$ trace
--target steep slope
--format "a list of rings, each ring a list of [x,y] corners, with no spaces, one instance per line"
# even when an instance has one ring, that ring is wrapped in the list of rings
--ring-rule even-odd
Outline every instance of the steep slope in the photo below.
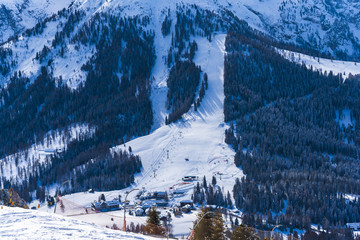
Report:
[[[345,59],[358,56],[358,31],[355,25],[358,13],[356,2],[339,0],[337,5],[324,1],[283,1],[279,0],[259,1],[227,1],[223,0],[203,1],[194,4],[193,0],[158,1],[150,0],[137,1],[123,0],[77,0],[71,6],[1,46],[0,51],[0,84],[6,87],[1,92],[0,121],[3,131],[0,139],[3,173],[2,183],[22,185],[22,192],[29,192],[41,187],[36,193],[70,178],[75,181],[66,190],[77,191],[96,186],[103,190],[122,188],[135,182],[131,187],[145,187],[150,190],[165,190],[183,182],[181,178],[187,175],[206,176],[208,180],[216,174],[219,188],[231,192],[235,179],[244,175],[233,163],[234,151],[225,143],[224,133],[227,128],[223,115],[224,103],[223,73],[224,55],[224,33],[231,29],[254,37],[260,44],[318,55],[325,55]],[[193,98],[188,98],[182,119],[166,126],[165,121],[174,108],[168,101],[168,76],[175,64],[192,60],[202,68],[201,80],[206,72],[209,77],[209,88],[196,112]],[[106,176],[114,176],[109,180],[92,169],[111,169],[113,158],[107,150],[128,150],[130,145],[133,154],[141,156],[143,164],[142,173],[138,174],[141,164],[138,160],[135,170],[121,176],[121,180],[109,171]],[[53,151],[45,157],[35,149],[46,146],[42,142],[51,132],[64,134],[77,126],[86,126],[87,136],[74,133],[68,142],[62,140],[60,152]],[[247,21],[252,26],[270,36],[269,38],[253,30],[239,18]],[[56,136],[54,144],[49,143],[45,152],[56,146],[62,136]],[[183,189],[187,190],[186,197],[190,197],[193,184],[184,184]],[[200,90],[193,87],[189,95],[200,96]],[[167,17],[171,20],[166,34],[163,26]],[[338,63],[338,71],[349,73],[346,62],[343,69]],[[334,68],[325,59],[323,67]],[[351,67],[351,73],[358,73],[357,67]],[[312,64],[306,56],[302,55],[308,64]],[[275,38],[287,43],[278,43]]]
[[[298,1],[288,0],[259,0],[255,1],[249,0],[244,0],[240,1],[227,1],[228,5],[223,2],[223,6],[233,11],[241,18],[247,21],[252,26],[260,30],[281,41],[295,44],[310,51],[314,51],[334,56],[342,60],[349,58],[358,60],[360,32],[359,26],[360,16],[360,7],[358,1],[344,0],[331,1],[315,0],[302,0]]]
[[[52,0],[6,0],[1,2],[0,7],[0,29],[1,33],[0,39],[0,43],[4,42],[15,35],[21,34],[25,30],[34,27],[37,23],[41,23],[45,18],[49,17],[53,14],[55,14],[60,10],[69,6],[74,0],[64,0],[60,1]]]
[[[348,78],[350,74],[353,75],[360,74],[360,65],[356,62],[346,61],[342,61],[316,57],[300,53],[293,52],[286,50],[280,50],[279,52],[287,59],[291,61],[295,62],[299,64],[305,64],[310,70],[311,66],[314,70],[318,70],[320,71],[330,73],[331,70],[334,75],[341,74],[344,79]]]
[[[117,149],[131,148],[133,152],[141,157],[144,169],[142,173],[136,176],[135,183],[132,187],[140,188],[144,187],[148,190],[160,190],[165,191],[172,187],[178,188],[178,183],[183,190],[187,190],[187,198],[189,198],[195,184],[186,184],[182,186],[184,176],[190,176],[194,175],[202,179],[203,176],[210,180],[215,175],[218,179],[218,185],[223,188],[225,193],[231,190],[236,177],[240,177],[243,175],[241,170],[236,168],[232,160],[234,153],[232,149],[224,142],[224,133],[227,126],[224,122],[223,106],[224,102],[223,79],[224,49],[225,34],[220,34],[215,36],[211,42],[204,38],[197,38],[199,49],[194,61],[201,66],[202,70],[208,74],[209,78],[209,87],[201,104],[197,111],[190,110],[181,120],[175,123],[161,127],[149,135],[138,138],[116,148]]]
[[[0,9],[0,25],[4,33],[2,42],[10,36],[9,32],[13,32],[20,36],[16,41],[4,44],[0,50],[0,63],[4,64],[0,70],[0,85],[6,83],[14,71],[21,71],[28,76],[39,75],[41,65],[50,64],[53,71],[54,77],[61,78],[69,87],[76,88],[86,80],[86,72],[79,68],[91,58],[94,53],[94,47],[90,45],[80,46],[73,41],[64,41],[61,54],[51,46],[57,32],[63,29],[68,17],[62,13],[49,17],[53,13],[71,5],[70,12],[80,11],[83,15],[77,24],[79,26],[87,22],[97,13],[123,14],[128,17],[139,15],[144,16],[151,16],[152,28],[158,35],[164,15],[168,9],[172,12],[172,18],[176,17],[174,13],[177,6],[194,4],[193,0],[182,0],[157,2],[152,0],[140,1],[126,1],[84,0],[53,2],[49,0],[12,0],[4,3]],[[353,1],[343,0],[334,3],[330,1],[310,0],[295,1],[281,0],[254,1],[246,0],[238,1],[215,0],[211,1],[196,2],[197,6],[217,13],[225,9],[229,10],[241,19],[245,20],[253,27],[280,41],[297,46],[295,49],[314,55],[330,56],[343,60],[351,59],[358,60],[360,46],[359,41],[359,3]],[[37,54],[43,51],[45,47],[50,48],[51,57],[46,58],[44,62],[35,61]],[[33,27],[37,33],[33,36],[23,35],[24,31]],[[70,39],[75,35],[78,29],[74,28],[74,33],[67,33]],[[11,49],[11,54],[5,52]],[[69,60],[73,64],[68,64]]]

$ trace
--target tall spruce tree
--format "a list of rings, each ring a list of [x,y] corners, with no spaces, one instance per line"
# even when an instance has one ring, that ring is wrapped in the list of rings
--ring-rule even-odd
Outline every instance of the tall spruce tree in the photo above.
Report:
[[[230,240],[256,240],[260,239],[257,234],[252,228],[242,224],[241,225],[237,227],[234,229],[232,234]]]
[[[146,224],[144,228],[144,233],[154,235],[162,235],[162,237],[165,233],[165,232],[164,228],[160,226],[160,218],[156,208],[153,207],[150,211],[147,219]]]
[[[211,239],[216,240],[225,240],[225,229],[224,222],[221,211],[219,210],[217,210],[214,215],[213,220],[212,218],[213,222],[211,228]]]
[[[209,209],[210,208],[204,207],[199,214],[198,213],[197,219],[194,223],[194,233],[193,240],[197,240],[212,239],[212,233],[211,229],[212,223],[212,215],[213,215]]]

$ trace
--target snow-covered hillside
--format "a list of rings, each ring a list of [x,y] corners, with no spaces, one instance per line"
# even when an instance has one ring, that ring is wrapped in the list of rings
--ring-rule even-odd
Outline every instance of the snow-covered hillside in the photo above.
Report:
[[[58,46],[52,47],[52,42],[58,32],[62,30],[67,21],[68,13],[53,19],[45,24],[42,31],[35,34],[21,36],[18,40],[7,43],[3,47],[11,49],[13,53],[11,57],[7,56],[14,63],[9,74],[0,78],[0,83],[6,83],[10,74],[17,70],[34,79],[39,73],[41,66],[47,66],[55,78],[75,90],[86,78],[86,73],[80,67],[96,54],[94,44],[76,44],[71,39],[83,25],[89,22],[96,13],[101,12],[119,14],[126,17],[139,15],[150,17],[150,24],[145,27],[155,32],[156,63],[152,70],[151,100],[152,102],[154,122],[151,135],[138,138],[126,144],[126,150],[130,145],[135,153],[140,155],[145,169],[135,180],[137,186],[155,186],[159,189],[167,188],[179,182],[184,175],[195,175],[211,177],[218,174],[221,186],[225,186],[225,191],[230,191],[236,177],[241,177],[242,173],[232,164],[233,152],[224,142],[224,131],[227,127],[223,120],[223,91],[222,72],[225,35],[219,35],[210,43],[204,38],[196,38],[199,48],[195,56],[195,61],[210,77],[210,86],[200,107],[197,112],[190,111],[183,120],[164,127],[165,117],[169,112],[165,106],[167,92],[168,90],[166,81],[169,70],[165,62],[171,43],[171,34],[164,37],[160,29],[167,11],[175,22],[177,6],[194,4],[193,0],[156,1],[152,0],[122,0],[76,0],[69,11],[78,10],[82,12],[76,25],[63,44],[66,53],[62,54]],[[357,13],[356,3],[343,0],[333,8],[316,0],[295,2],[278,0],[258,1],[244,0],[240,1],[214,0],[196,2],[198,7],[216,12],[226,9],[233,11],[238,18],[246,20],[251,26],[275,35],[288,34],[296,36],[293,32],[294,28],[306,29],[309,36],[301,35],[303,40],[310,36],[313,28],[322,36],[319,31],[320,22],[316,20],[319,16],[319,10],[327,6],[324,18],[329,19],[328,12],[335,14],[349,12],[349,16]],[[306,55],[294,53],[294,59],[288,51],[284,51],[283,55],[288,58],[327,71],[356,74],[360,72],[359,67],[352,62],[331,61],[324,59],[318,60]],[[21,177],[16,168],[19,159],[21,168],[30,167],[22,160],[25,153],[30,155],[30,159],[43,160],[44,156],[35,144],[23,153],[9,156],[1,161],[4,177],[11,178]],[[48,14],[69,5],[70,1],[55,4],[49,1],[25,1],[22,6],[20,0],[8,0],[4,6],[15,9],[34,9],[44,5],[44,11]],[[47,46],[51,55],[43,62],[36,60],[36,56]],[[352,28],[354,40],[357,35],[356,26]],[[35,16],[37,11],[27,11]],[[331,31],[322,27],[321,32]],[[176,169],[176,175],[168,169]],[[299,27],[293,27],[294,23],[299,23]],[[286,24],[288,17],[292,21]],[[171,183],[165,180],[171,177]],[[314,18],[305,17],[311,14]],[[317,41],[329,39],[325,37]],[[49,149],[54,148],[51,143]],[[162,179],[153,179],[154,176]],[[319,5],[317,9],[312,6]],[[171,29],[175,28],[173,22]]]
[[[173,124],[162,126],[149,135],[136,139],[116,148],[121,149],[131,147],[133,152],[141,157],[144,168],[143,173],[136,177],[134,187],[144,187],[150,190],[166,190],[183,182],[181,177],[194,175],[200,178],[206,176],[208,180],[213,176],[218,177],[218,184],[227,191],[231,191],[236,178],[243,176],[242,172],[234,165],[233,161],[234,151],[223,141],[225,140],[224,133],[227,126],[224,122],[223,107],[224,100],[223,83],[223,70],[225,49],[224,45],[225,41],[225,34],[219,34],[210,42],[204,38],[197,38],[199,49],[194,61],[201,66],[202,70],[208,74],[209,78],[209,88],[206,92],[205,96],[197,112],[191,110],[180,121]],[[187,190],[192,190],[193,184],[187,185],[180,187]]]
[[[223,74],[226,34],[217,34],[210,42],[205,38],[196,38],[199,47],[194,61],[201,66],[202,70],[208,74],[209,86],[197,112],[192,110],[183,116],[183,120],[165,126],[162,118],[162,126],[145,136],[137,138],[123,145],[115,147],[111,151],[126,150],[131,147],[133,153],[140,156],[143,166],[142,173],[135,175],[135,183],[129,187],[118,191],[102,192],[96,192],[96,194],[80,193],[65,195],[63,199],[65,206],[65,211],[57,213],[104,226],[112,223],[111,218],[116,219],[118,226],[122,227],[123,211],[118,211],[110,213],[84,214],[84,207],[90,207],[92,202],[103,192],[108,200],[124,195],[129,191],[136,188],[148,191],[165,191],[169,193],[177,190],[185,193],[181,196],[174,197],[170,201],[170,205],[176,205],[182,200],[190,200],[196,182],[201,182],[204,175],[210,182],[214,175],[217,180],[217,186],[222,189],[223,193],[231,192],[236,179],[244,176],[242,171],[235,166],[233,159],[235,153],[228,144],[224,142],[225,138],[224,133],[228,127],[224,120],[223,107],[224,101]],[[173,220],[173,235],[180,236],[187,235],[196,217],[196,212]],[[128,222],[144,224],[146,217],[136,217],[127,215]],[[181,179],[185,176],[198,176],[198,181],[185,182]],[[153,103],[157,101],[156,97],[166,98],[166,90],[161,97],[161,91],[152,98]],[[158,85],[166,85],[166,78],[162,78],[162,81],[158,81]],[[136,192],[128,196],[132,204]],[[53,211],[44,206],[39,211]]]
[[[326,72],[328,74],[332,71],[334,75],[341,74],[344,79],[348,78],[350,74],[355,75],[360,73],[360,63],[356,62],[346,61],[333,60],[324,58],[315,57],[300,53],[293,52],[286,50],[280,50],[279,53],[286,58],[291,61],[295,62],[299,64],[305,64],[310,70],[311,66],[314,70],[318,70],[324,73]]]
[[[17,181],[25,180],[27,173],[31,172],[32,168],[47,161],[49,161],[49,157],[65,151],[68,143],[75,139],[79,139],[81,137],[91,137],[96,129],[90,128],[86,125],[78,125],[66,130],[64,129],[47,133],[42,141],[36,144],[34,144],[25,150],[5,157],[5,158],[0,159],[0,172],[2,177],[13,180]]]
[[[34,27],[36,23],[56,12],[71,5],[72,9],[85,10],[90,16],[97,12],[109,11],[114,12],[119,11],[128,16],[139,15],[152,15],[160,9],[173,9],[179,4],[195,4],[206,9],[217,12],[221,9],[228,9],[241,19],[245,20],[253,27],[265,32],[279,40],[313,48],[323,52],[328,52],[336,55],[341,58],[345,53],[356,57],[359,52],[359,46],[358,41],[360,37],[359,22],[360,24],[359,11],[360,7],[357,1],[342,0],[334,2],[330,1],[312,0],[291,1],[287,0],[243,0],[239,1],[227,0],[194,1],[190,0],[157,1],[151,0],[140,1],[116,0],[67,0],[63,1],[43,0],[8,0],[1,2],[0,15],[0,29],[3,33],[0,38],[0,42],[5,42],[11,35],[20,34],[26,29]]]
[[[25,30],[34,27],[38,23],[60,10],[69,6],[73,0],[63,0],[59,1],[55,0],[4,0],[0,2],[0,30],[2,34],[0,36],[0,43],[6,41],[10,37],[14,35],[21,34]]]
[[[0,206],[0,238],[9,240],[14,239],[24,239],[28,240],[35,239],[112,239],[120,239],[127,240],[131,239],[142,240],[149,240],[160,239],[137,234],[127,233],[121,231],[109,229],[78,220],[61,216],[38,211],[21,209],[22,208],[11,208]]]
[[[18,40],[7,43],[2,47],[12,49],[12,56],[5,56],[6,60],[13,62],[11,71],[0,79],[0,83],[6,83],[13,71],[20,71],[34,79],[39,73],[41,66],[46,66],[56,79],[74,89],[86,80],[86,72],[80,68],[95,54],[94,44],[76,44],[72,39],[83,25],[89,22],[96,13],[101,12],[119,14],[126,17],[139,15],[150,17],[150,24],[145,27],[155,32],[156,63],[152,70],[151,98],[154,115],[154,122],[151,135],[138,138],[126,144],[126,149],[131,146],[135,154],[140,154],[144,167],[144,172],[136,178],[136,186],[154,185],[161,190],[179,182],[184,175],[205,175],[209,178],[216,174],[220,176],[226,191],[230,191],[235,178],[243,175],[232,163],[233,152],[224,142],[224,131],[227,127],[223,120],[223,94],[222,69],[218,68],[223,65],[223,44],[225,35],[219,35],[210,43],[204,38],[196,38],[199,48],[194,59],[210,77],[210,87],[198,111],[187,113],[183,120],[165,127],[164,120],[169,111],[165,107],[167,89],[166,81],[169,70],[164,61],[171,45],[171,34],[165,37],[161,34],[161,28],[167,9],[175,22],[177,6],[194,4],[193,0],[156,1],[152,0],[112,0],[75,0],[69,12],[45,23],[42,30],[36,33],[21,36]],[[350,1],[342,0],[335,6],[315,0],[298,2],[277,0],[259,1],[241,0],[243,1],[214,0],[196,2],[198,7],[216,12],[229,9],[252,26],[285,40],[287,34],[301,37],[302,41],[309,42],[313,31],[318,33],[317,43],[333,40],[326,34],[334,29],[326,26],[334,22],[330,15],[345,17],[345,12],[349,16],[356,16],[358,12],[357,4]],[[49,0],[45,1],[36,0],[30,1],[8,0],[3,6],[20,12],[39,17],[44,16],[69,5],[70,1],[55,4]],[[354,62],[330,62],[324,59],[315,60],[308,56],[295,53],[295,61],[302,62],[327,71],[356,74],[360,72]],[[52,42],[66,24],[70,13],[76,10],[82,11],[75,26],[62,43],[65,53],[61,54],[61,49]],[[15,179],[19,174],[14,168],[15,154],[2,161],[4,176]],[[49,57],[42,61],[36,59],[40,52],[47,48],[50,49]],[[26,152],[36,159],[41,159],[44,154],[35,154],[35,145]],[[355,25],[350,28],[349,39],[357,39],[358,33]],[[39,6],[43,6],[44,12],[35,11]],[[177,169],[175,179],[173,173],[168,169]],[[339,46],[351,44],[343,40]],[[161,181],[152,179],[152,177],[162,177]],[[25,163],[20,160],[20,166],[25,167]],[[164,180],[171,177],[171,183]],[[290,37],[291,42],[299,41]],[[290,57],[285,51],[284,56]],[[354,17],[352,23],[358,20]],[[15,21],[21,23],[20,19]]]
[[[356,57],[360,54],[360,5],[354,0],[337,0],[337,4],[320,0],[211,0],[207,1],[181,0],[158,1],[152,0],[67,0],[63,1],[45,0],[8,0],[0,6],[0,30],[4,33],[0,38],[0,44],[13,34],[20,34],[64,7],[68,9],[39,25],[39,29],[34,29],[0,45],[0,66],[8,64],[9,70],[5,73],[0,72],[0,86],[9,86],[9,77],[15,73],[29,78],[24,87],[0,98],[0,107],[14,108],[11,101],[32,85],[43,70],[53,80],[55,89],[62,89],[63,84],[70,88],[63,99],[61,93],[45,98],[33,112],[25,108],[24,115],[37,114],[47,102],[51,113],[43,115],[44,135],[42,140],[28,141],[20,151],[17,144],[9,155],[5,151],[0,163],[2,180],[8,185],[24,182],[33,174],[44,173],[51,156],[66,151],[71,140],[79,140],[85,147],[76,152],[71,160],[82,154],[79,166],[70,162],[65,174],[48,182],[42,182],[33,177],[32,186],[41,187],[42,193],[54,195],[61,182],[72,178],[61,190],[74,190],[76,185],[82,187],[80,191],[95,187],[91,183],[109,180],[102,175],[94,181],[78,184],[79,179],[90,179],[87,167],[107,169],[109,165],[100,166],[92,163],[104,161],[94,153],[90,154],[92,147],[111,142],[103,148],[110,149],[109,156],[116,156],[115,152],[126,150],[141,157],[142,169],[129,173],[127,181],[119,180],[124,174],[112,174],[122,184],[106,186],[108,190],[129,186],[124,189],[92,194],[86,191],[66,195],[61,198],[66,206],[57,213],[77,220],[47,214],[54,210],[42,202],[39,211],[31,211],[16,209],[0,209],[0,236],[11,239],[16,238],[16,230],[23,229],[25,239],[38,238],[85,239],[153,239],[138,235],[130,235],[101,228],[113,224],[122,227],[124,210],[108,213],[87,212],[101,193],[109,200],[125,195],[135,189],[148,192],[163,191],[169,193],[169,208],[192,198],[194,187],[205,177],[209,183],[214,176],[217,182],[211,186],[234,201],[232,193],[236,179],[244,176],[243,170],[234,164],[234,150],[225,141],[225,131],[231,125],[224,121],[224,67],[226,34],[232,24],[242,26],[236,17],[246,21],[252,27],[278,40],[297,45],[302,52],[310,52],[315,50],[345,59],[349,56]],[[206,72],[208,79],[208,88],[196,112],[194,105],[176,122],[166,125],[165,121],[173,109],[168,103],[168,82],[169,72],[174,63],[168,60],[178,53],[178,60],[186,60],[192,41],[197,45],[192,61],[201,67],[201,80]],[[129,59],[153,53],[153,61],[149,61],[148,72],[145,77],[146,91],[136,85],[133,92],[126,96],[126,81],[138,81],[127,77],[135,72],[114,67],[110,71],[96,72],[98,79],[93,77],[92,87],[100,93],[86,95],[75,107],[64,110],[60,107],[53,112],[52,101],[65,105],[78,101],[76,93],[82,91],[89,73],[94,69],[100,69],[109,63],[110,55],[102,45],[116,49],[116,53],[127,53]],[[304,63],[310,68],[342,75],[360,74],[360,66],[357,62],[329,60],[286,50],[277,50],[283,57],[300,64]],[[115,113],[113,119],[110,113],[126,99],[140,97],[148,100],[148,115],[135,119],[136,112],[143,110],[141,104],[130,105],[140,109]],[[196,211],[173,219],[175,237],[187,235],[196,217]],[[345,126],[354,125],[350,109],[336,110],[336,121]],[[100,81],[109,78],[115,82],[116,95],[123,96],[109,106],[106,98],[113,98],[115,94],[104,94],[107,85]],[[142,41],[155,47],[144,54],[131,55],[138,45],[126,48],[131,42]],[[111,133],[103,139],[98,137],[93,145],[85,141],[96,135],[100,125],[112,120],[120,125],[110,125],[98,135]],[[151,115],[151,109],[153,114],[143,131],[126,131]],[[74,116],[88,99],[95,99],[93,103],[105,101],[104,105],[85,105],[82,117]],[[129,222],[143,224],[147,218],[127,215]],[[65,122],[49,125],[48,116],[61,116]],[[169,31],[166,35],[163,30],[164,19],[171,17]],[[202,28],[196,19],[200,16],[208,16]],[[124,60],[121,54],[112,63],[122,65]],[[132,194],[129,198],[132,209],[138,204]],[[185,176],[196,176],[194,181],[183,181]],[[189,34],[188,39],[177,36],[182,31]],[[110,25],[125,27],[133,30],[122,31]],[[25,128],[23,124],[16,128],[20,135]],[[31,92],[25,96],[31,100],[36,93]],[[78,169],[82,176],[69,174]],[[34,196],[40,191],[32,189],[29,193]],[[195,100],[200,94],[200,86],[195,92]],[[30,206],[38,206],[40,200],[35,200]],[[135,32],[139,37],[136,41],[131,37]],[[221,21],[220,27],[211,21]],[[296,47],[278,43],[290,49]],[[265,39],[264,46],[273,40]],[[54,169],[62,169],[54,162]],[[232,17],[224,20],[225,13]],[[121,40],[113,44],[112,38]],[[5,117],[12,118],[14,114],[10,113]],[[199,9],[208,11],[201,15]],[[31,116],[36,123],[38,116]],[[111,135],[115,131],[123,135]],[[37,137],[35,129],[31,136]],[[97,116],[97,122],[90,122]],[[71,126],[67,132],[64,126]],[[105,61],[95,61],[98,57]],[[126,140],[126,144],[116,145]],[[23,103],[21,97],[18,106]],[[174,191],[182,192],[178,196]],[[184,25],[177,28],[175,24]],[[91,111],[97,108],[96,114]],[[249,32],[254,33],[244,25]]]

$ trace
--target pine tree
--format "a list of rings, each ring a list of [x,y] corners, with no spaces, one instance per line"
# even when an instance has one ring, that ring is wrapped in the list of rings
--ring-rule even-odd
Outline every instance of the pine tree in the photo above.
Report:
[[[245,225],[241,224],[239,227],[235,228],[231,236],[230,240],[256,240],[260,239],[257,235],[255,231],[251,228]]]
[[[212,181],[212,185],[215,186],[217,182],[216,178],[217,177],[213,176]]]
[[[207,188],[207,183],[205,175],[203,178],[203,186],[206,190]]]
[[[201,87],[199,94],[200,102],[202,100],[205,94],[205,85],[203,81]]]
[[[208,89],[208,76],[206,72],[204,75],[205,88]]]
[[[225,240],[225,229],[224,222],[221,211],[219,210],[217,210],[213,218],[213,223],[211,227],[211,239],[214,240]]]
[[[211,229],[212,223],[212,214],[208,208],[204,207],[199,214],[198,213],[197,219],[194,223],[194,233],[193,240],[197,240],[212,239],[211,237],[212,233]]]
[[[144,233],[154,235],[164,235],[165,233],[164,229],[160,226],[160,218],[156,208],[152,208],[149,213],[146,225],[144,227]]]

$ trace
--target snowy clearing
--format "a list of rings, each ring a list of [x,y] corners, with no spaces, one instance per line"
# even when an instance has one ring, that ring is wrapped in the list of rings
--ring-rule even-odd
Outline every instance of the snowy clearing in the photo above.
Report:
[[[309,70],[312,66],[314,70],[319,70],[324,73],[332,71],[334,75],[341,74],[344,78],[344,79],[348,78],[350,73],[353,75],[360,74],[360,63],[347,61],[341,61],[315,57],[312,56],[286,50],[278,50],[279,53],[284,57],[289,60],[301,64],[305,64]]]

